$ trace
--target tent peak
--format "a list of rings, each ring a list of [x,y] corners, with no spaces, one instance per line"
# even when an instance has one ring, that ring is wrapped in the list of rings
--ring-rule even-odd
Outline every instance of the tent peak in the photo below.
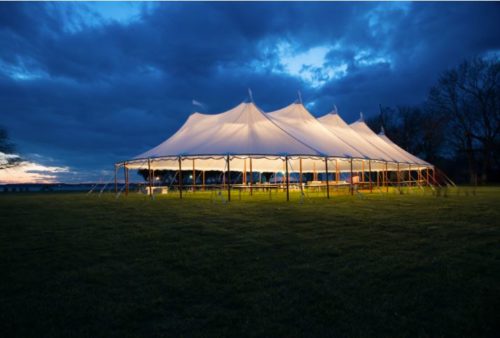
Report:
[[[385,130],[383,126],[381,126],[380,130],[379,135],[385,135]]]
[[[357,122],[364,122],[364,117],[363,112],[360,112],[360,116]]]

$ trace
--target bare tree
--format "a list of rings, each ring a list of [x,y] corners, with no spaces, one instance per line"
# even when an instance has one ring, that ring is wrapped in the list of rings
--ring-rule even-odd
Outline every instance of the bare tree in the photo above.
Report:
[[[486,182],[491,172],[495,153],[498,147],[498,140],[500,133],[500,116],[499,112],[500,104],[500,64],[498,60],[486,60],[477,58],[470,61],[466,61],[457,67],[442,74],[437,85],[432,88],[429,95],[428,102],[431,111],[448,116],[449,120],[448,128],[452,143],[458,151],[464,153],[467,160],[470,179],[471,183],[476,183],[480,172],[481,181]]]

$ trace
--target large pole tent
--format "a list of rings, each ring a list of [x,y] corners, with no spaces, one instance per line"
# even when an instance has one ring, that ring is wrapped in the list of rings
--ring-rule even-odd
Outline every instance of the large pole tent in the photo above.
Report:
[[[182,190],[189,187],[183,184],[182,171],[192,171],[191,186],[192,191],[198,188],[205,190],[211,187],[205,183],[205,171],[220,171],[223,185],[213,183],[213,187],[227,190],[228,200],[232,189],[256,189],[263,187],[270,188],[272,182],[267,181],[265,186],[260,181],[263,173],[274,173],[274,188],[286,190],[288,200],[290,187],[304,189],[311,187],[325,189],[328,197],[332,187],[343,185],[348,186],[351,194],[360,183],[368,183],[372,192],[373,174],[377,175],[377,183],[389,172],[400,172],[402,168],[409,169],[408,173],[425,171],[434,170],[432,165],[403,150],[383,135],[377,135],[361,120],[348,126],[335,111],[317,119],[299,102],[266,114],[252,102],[244,102],[229,110],[218,114],[193,113],[179,130],[159,145],[129,160],[115,164],[115,173],[122,166],[127,174],[125,184],[128,188],[128,169],[148,170],[149,194],[154,194],[151,185],[153,177],[151,173],[157,170],[169,170],[177,172],[179,196],[182,197]],[[196,171],[203,173],[203,185],[196,186]],[[290,178],[294,175],[299,175],[299,179],[293,185]],[[313,180],[307,180],[302,176],[306,174],[313,174]],[[241,173],[236,180],[231,176],[231,172]],[[338,179],[343,173],[348,179],[344,180]],[[260,180],[254,180],[253,175],[258,175]],[[283,177],[279,180],[275,179],[279,175]]]

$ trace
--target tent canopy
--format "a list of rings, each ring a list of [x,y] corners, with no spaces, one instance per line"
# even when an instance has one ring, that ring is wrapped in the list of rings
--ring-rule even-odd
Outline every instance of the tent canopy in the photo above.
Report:
[[[324,170],[328,167],[333,171],[367,170],[368,166],[373,170],[395,170],[401,164],[412,165],[414,169],[421,167],[430,167],[428,163],[406,152],[384,136],[376,135],[362,120],[348,126],[337,114],[329,114],[317,119],[300,103],[295,103],[274,112],[264,113],[253,103],[242,103],[227,111],[219,114],[209,114],[193,113],[176,133],[157,146],[121,164],[126,164],[128,168],[144,168],[178,170],[180,165],[183,169],[195,168],[199,170],[227,170],[227,159],[230,158],[230,169],[234,171],[250,170],[264,172],[285,171],[285,156],[288,160],[289,171],[315,172]]]

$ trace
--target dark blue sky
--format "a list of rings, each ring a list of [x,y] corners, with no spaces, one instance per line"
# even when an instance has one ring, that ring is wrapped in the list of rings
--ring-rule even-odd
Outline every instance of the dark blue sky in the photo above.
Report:
[[[216,113],[229,109],[246,98],[248,86],[252,89],[255,102],[265,110],[275,110],[297,99],[297,90],[301,91],[304,102],[317,117],[327,113],[335,103],[348,123],[355,120],[361,110],[368,116],[377,113],[379,103],[385,105],[416,104],[423,101],[440,72],[474,56],[500,55],[500,7],[498,3],[178,3],[81,3],[0,3],[0,124],[8,129],[20,152],[30,159],[45,165],[70,167],[69,172],[57,174],[62,181],[94,180],[111,174],[113,162],[133,157],[169,137],[193,111]],[[201,102],[204,108],[193,104],[193,100]]]

